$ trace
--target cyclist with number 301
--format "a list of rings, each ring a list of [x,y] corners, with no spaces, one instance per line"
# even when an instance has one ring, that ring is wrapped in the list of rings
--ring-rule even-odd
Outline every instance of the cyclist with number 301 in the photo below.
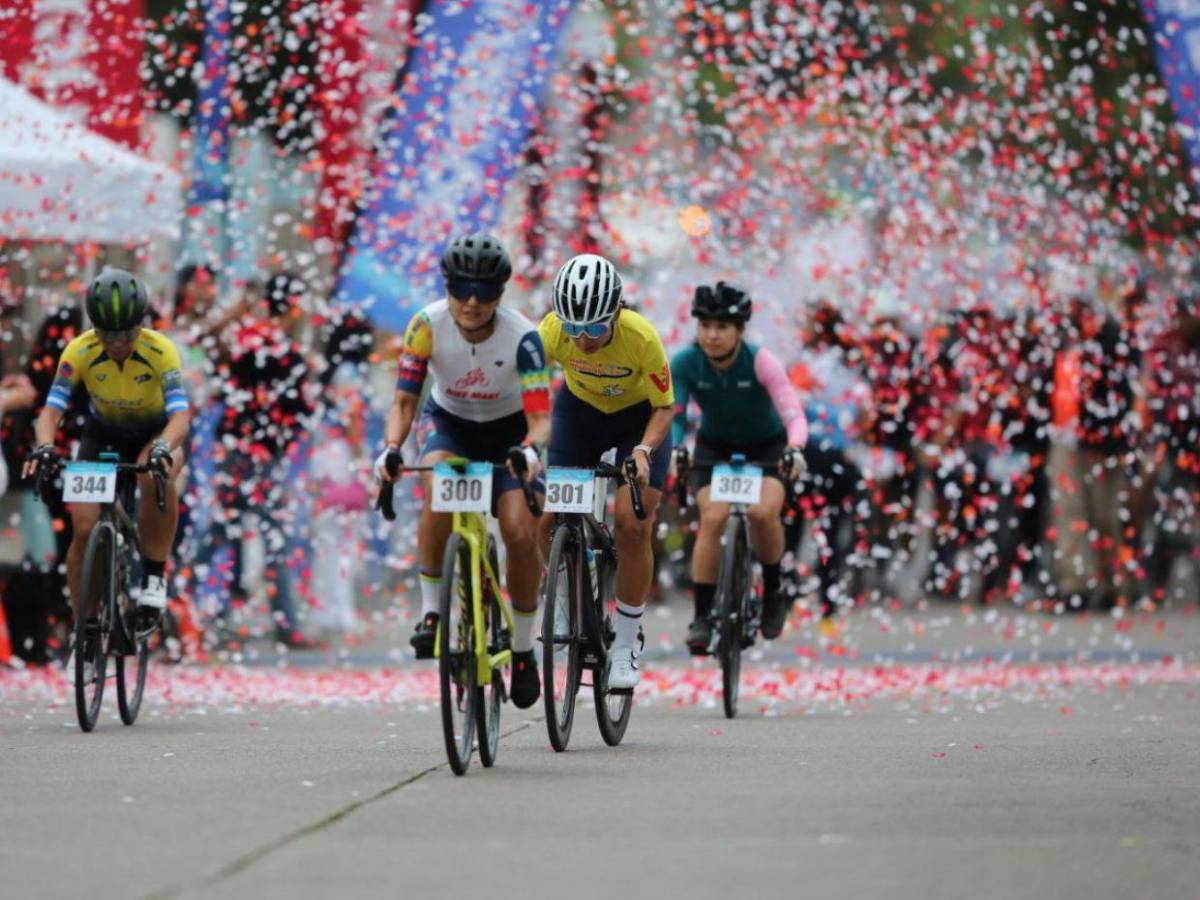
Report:
[[[622,306],[623,288],[618,272],[608,260],[594,254],[583,254],[570,259],[557,274],[553,290],[553,309],[538,326],[549,360],[562,366],[565,384],[555,397],[547,459],[551,467],[595,468],[604,452],[615,447],[621,459],[631,458],[636,467],[645,518],[636,516],[628,484],[618,488],[615,508],[614,537],[617,552],[615,637],[608,659],[608,687],[616,692],[630,693],[639,681],[637,642],[645,599],[653,574],[652,538],[656,510],[669,468],[673,395],[669,367],[659,334],[645,318]],[[543,541],[549,539],[555,517],[542,516]]]
[[[780,591],[780,564],[785,547],[781,513],[785,497],[785,480],[795,481],[806,468],[801,450],[807,441],[807,424],[803,409],[781,363],[768,350],[745,341],[743,335],[753,307],[747,292],[720,281],[714,286],[697,287],[690,312],[698,321],[696,343],[675,355],[671,364],[676,404],[674,431],[676,453],[681,455],[688,399],[698,404],[702,415],[695,443],[694,463],[721,463],[738,453],[748,459],[780,463],[778,470],[766,472],[760,501],[748,510],[751,543],[763,571],[762,635],[770,640],[780,636],[789,611]],[[700,523],[692,558],[695,614],[685,639],[692,654],[707,654],[713,635],[711,614],[719,565],[721,536],[730,504],[709,501],[710,464],[689,468],[689,486],[698,502]]]
[[[498,240],[484,233],[457,237],[446,249],[440,262],[448,297],[420,310],[409,323],[404,339],[397,388],[386,426],[386,447],[377,460],[376,474],[385,481],[395,480],[387,469],[416,423],[421,464],[427,466],[452,457],[505,465],[510,447],[524,447],[525,478],[538,478],[541,451],[549,432],[549,383],[543,344],[533,324],[520,313],[498,306],[512,270],[509,256]],[[514,611],[512,701],[521,709],[533,705],[540,697],[540,680],[533,651],[541,561],[535,519],[526,504],[510,462],[494,483],[493,511],[497,513],[507,556],[506,584]],[[438,624],[443,555],[453,523],[453,514],[432,511],[432,473],[424,473],[424,503],[418,530],[420,570],[421,615],[411,642],[419,659],[433,658]],[[422,388],[429,372],[433,374],[432,392],[416,420]]]

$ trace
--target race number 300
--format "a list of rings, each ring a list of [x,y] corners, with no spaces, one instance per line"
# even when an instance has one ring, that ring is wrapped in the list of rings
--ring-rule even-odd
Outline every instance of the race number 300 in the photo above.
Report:
[[[753,505],[759,501],[762,487],[762,470],[758,467],[718,465],[713,468],[710,490],[710,499],[715,502],[734,503]]]
[[[591,513],[593,509],[594,485],[594,473],[589,469],[549,468],[546,477],[546,492],[545,511],[550,512],[575,513]]]
[[[115,499],[116,476],[116,467],[110,463],[88,462],[73,462],[66,465],[63,482],[63,500],[67,502],[80,503],[110,503]]]
[[[485,513],[490,510],[492,490],[493,466],[489,463],[469,463],[462,472],[446,463],[437,463],[434,469],[432,510],[436,512],[474,512]]]

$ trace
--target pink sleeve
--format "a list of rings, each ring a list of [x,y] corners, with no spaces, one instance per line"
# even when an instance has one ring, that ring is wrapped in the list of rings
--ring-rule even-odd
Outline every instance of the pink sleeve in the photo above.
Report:
[[[803,447],[807,443],[808,431],[805,413],[794,388],[790,382],[782,365],[770,351],[760,347],[755,357],[755,373],[758,380],[767,391],[772,400],[776,410],[786,427],[789,445]]]

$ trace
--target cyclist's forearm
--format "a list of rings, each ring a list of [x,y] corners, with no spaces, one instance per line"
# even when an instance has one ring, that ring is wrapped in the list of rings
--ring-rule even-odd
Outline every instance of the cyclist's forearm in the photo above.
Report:
[[[53,444],[60,424],[64,414],[61,410],[46,405],[36,419],[34,428],[36,445]]]
[[[411,430],[420,397],[404,391],[397,391],[394,402],[388,413],[385,431],[385,441],[387,445],[399,447],[404,444]]]
[[[640,443],[647,445],[653,448],[658,448],[666,438],[672,427],[674,420],[674,412],[673,407],[661,407],[654,410],[646,426],[642,439]]]
[[[177,412],[170,416],[159,438],[167,441],[172,450],[178,449],[184,442],[189,434],[191,419],[190,409]]]
[[[550,431],[550,413],[525,413],[528,427],[527,436],[527,442],[542,447],[547,447]]]

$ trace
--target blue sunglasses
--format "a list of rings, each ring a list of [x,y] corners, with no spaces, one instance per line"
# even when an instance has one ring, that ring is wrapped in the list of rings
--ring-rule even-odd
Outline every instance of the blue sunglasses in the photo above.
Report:
[[[602,337],[609,329],[611,323],[607,322],[594,323],[586,325],[580,325],[564,322],[562,324],[562,330],[568,337],[575,338],[585,334],[588,338],[595,339]]]

